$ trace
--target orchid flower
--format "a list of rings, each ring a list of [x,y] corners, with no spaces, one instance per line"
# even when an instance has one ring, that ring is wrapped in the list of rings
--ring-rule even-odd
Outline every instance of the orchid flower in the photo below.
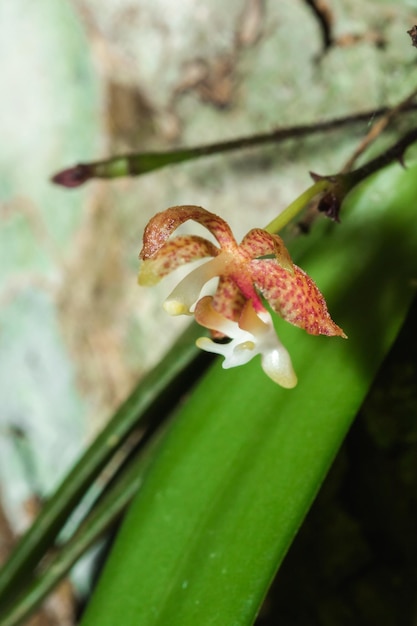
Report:
[[[228,368],[248,362],[254,356],[260,353],[263,370],[276,382],[285,387],[294,387],[297,381],[288,353],[276,335],[270,314],[263,305],[262,296],[283,319],[313,335],[345,336],[342,330],[331,320],[324,298],[311,278],[293,263],[281,237],[261,229],[252,229],[238,245],[228,224],[220,217],[198,206],[178,206],[154,215],[145,229],[140,257],[142,261],[138,280],[140,285],[152,285],[177,268],[187,263],[209,257],[208,261],[192,271],[175,288],[165,301],[164,307],[171,315],[194,314],[197,322],[212,331],[213,338],[228,337],[233,340],[228,344],[219,344],[208,338],[200,338],[197,343],[201,349],[224,355],[223,367]],[[192,235],[181,235],[171,238],[172,233],[187,220],[193,220],[208,229],[217,242],[218,246],[203,237]],[[214,277],[220,279],[213,295],[201,297],[203,286]]]

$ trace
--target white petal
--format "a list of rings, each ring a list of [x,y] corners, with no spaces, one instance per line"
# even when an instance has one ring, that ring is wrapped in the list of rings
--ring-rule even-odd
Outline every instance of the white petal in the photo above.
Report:
[[[288,352],[282,344],[280,347],[269,351],[263,354],[261,361],[264,372],[275,382],[281,386],[288,389],[293,388],[297,385],[297,377],[293,369],[291,359]]]
[[[245,306],[239,324],[233,322],[222,316],[212,309],[211,315],[205,316],[212,330],[216,330],[231,338],[229,343],[217,343],[206,337],[198,339],[196,343],[199,348],[223,356],[224,360],[222,366],[226,369],[247,363],[255,356],[260,354],[262,367],[265,373],[275,382],[285,388],[293,388],[297,383],[297,378],[294,372],[289,354],[276,335],[271,317],[267,311],[261,312],[258,316],[249,301]]]
[[[249,333],[245,333],[246,337],[242,341],[242,337],[235,338],[231,341],[227,343],[218,343],[206,337],[199,338],[196,342],[197,347],[206,351],[220,355],[224,357],[222,365],[223,369],[227,369],[245,364],[250,361],[253,357],[259,353],[253,340],[253,338]]]
[[[187,275],[175,288],[167,298],[163,305],[164,309],[171,315],[192,314],[192,310],[193,306],[199,298],[202,290],[205,284],[214,277],[218,276],[221,271],[223,266],[223,262],[219,263],[218,256],[198,267]]]

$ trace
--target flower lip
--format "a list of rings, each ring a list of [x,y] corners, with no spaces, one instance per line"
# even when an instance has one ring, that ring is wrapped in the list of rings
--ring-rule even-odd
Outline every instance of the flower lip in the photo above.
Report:
[[[207,296],[198,301],[195,313],[196,321],[201,325],[231,338],[231,342],[219,344],[206,337],[199,338],[196,343],[199,348],[223,356],[224,360],[222,366],[226,369],[247,363],[258,354],[261,356],[261,364],[264,371],[272,380],[285,388],[292,388],[296,386],[297,382],[289,354],[276,335],[270,315],[265,309],[261,314],[257,314],[249,300],[245,305],[238,323],[225,318],[214,309],[212,304],[213,300],[212,296]]]

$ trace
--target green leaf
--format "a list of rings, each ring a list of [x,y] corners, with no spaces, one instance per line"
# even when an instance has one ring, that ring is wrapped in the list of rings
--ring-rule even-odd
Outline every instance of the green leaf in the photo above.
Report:
[[[196,337],[202,335],[199,329],[194,323],[181,335],[162,361],[144,377],[123,404],[118,409],[108,424],[74,466],[53,495],[45,504],[34,523],[20,541],[9,559],[0,570],[0,605],[9,604],[13,596],[19,593],[26,582],[31,579],[38,564],[50,548],[54,547],[55,539],[82,498],[103,469],[139,422],[144,430],[151,424],[157,422],[160,416],[170,410],[194,381],[194,373],[200,371],[200,366],[195,362],[196,350],[194,344]],[[163,391],[168,393],[171,405],[167,407]],[[192,364],[193,373],[189,372]]]
[[[118,474],[117,478],[82,522],[70,539],[51,555],[47,556],[47,563],[41,567],[41,571],[16,599],[8,594],[7,599],[8,603],[6,609],[2,608],[0,615],[0,626],[14,626],[30,615],[46,596],[70,570],[76,561],[108,530],[112,527],[137,491],[141,483],[144,470],[152,457],[154,449],[158,444],[161,433],[152,440],[148,446],[145,453],[130,461]]]
[[[404,172],[397,166],[385,171],[360,190],[342,213],[342,226],[324,222],[314,227],[314,234],[294,243],[294,260],[310,273],[326,296],[333,317],[349,336],[348,340],[311,337],[283,323],[279,325],[279,335],[291,353],[300,382],[296,390],[282,390],[265,377],[256,361],[235,370],[223,371],[218,363],[211,369],[177,415],[161,445],[122,528],[97,589],[82,622],[82,626],[111,626],[122,619],[125,626],[198,626],[251,625],[273,577],[299,527],[387,351],[396,336],[415,291],[417,231],[415,225],[416,167]]]

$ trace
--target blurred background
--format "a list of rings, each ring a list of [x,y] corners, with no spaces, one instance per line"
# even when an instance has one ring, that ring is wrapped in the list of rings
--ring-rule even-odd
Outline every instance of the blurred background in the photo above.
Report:
[[[410,0],[330,0],[320,3],[330,28],[327,32],[308,0],[236,0],[208,2],[156,0],[5,0],[0,3],[0,500],[0,559],[5,557],[15,538],[35,516],[37,507],[145,371],[155,364],[187,321],[167,318],[160,305],[175,281],[168,278],[152,291],[137,287],[138,256],[144,226],[153,214],[175,204],[198,204],[226,218],[239,238],[253,226],[263,227],[310,183],[309,170],[325,174],[339,170],[374,121],[321,135],[205,159],[161,170],[138,178],[94,182],[70,191],[50,184],[50,177],[60,169],[82,162],[134,151],[162,150],[230,139],[296,124],[305,124],[397,103],[408,94],[416,80],[416,52],[405,32],[417,21],[417,2]]]

